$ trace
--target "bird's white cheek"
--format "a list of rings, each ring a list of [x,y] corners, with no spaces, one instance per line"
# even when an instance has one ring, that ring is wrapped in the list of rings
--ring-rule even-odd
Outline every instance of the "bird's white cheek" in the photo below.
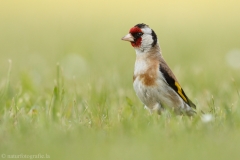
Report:
[[[144,36],[142,41],[142,45],[148,46],[152,46],[151,45],[153,42],[152,36],[148,35],[146,36]]]
[[[142,39],[141,48],[145,49],[144,50],[144,52],[147,52],[151,49],[153,41],[152,37],[149,35],[145,35],[147,36],[143,36]]]

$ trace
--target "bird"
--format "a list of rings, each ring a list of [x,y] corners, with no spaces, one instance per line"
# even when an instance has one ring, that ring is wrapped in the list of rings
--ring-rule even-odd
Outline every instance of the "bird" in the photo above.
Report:
[[[149,110],[151,114],[157,111],[157,113],[161,115],[161,113],[167,109],[172,111],[178,115],[183,115],[192,116],[196,114],[196,105],[188,98],[175,76],[163,57],[156,33],[147,25],[143,23],[139,23],[132,27],[127,35],[124,36],[121,40],[130,42],[136,53],[136,59],[134,68],[133,81],[133,87],[135,91],[137,96],[142,102],[145,106],[143,107]]]

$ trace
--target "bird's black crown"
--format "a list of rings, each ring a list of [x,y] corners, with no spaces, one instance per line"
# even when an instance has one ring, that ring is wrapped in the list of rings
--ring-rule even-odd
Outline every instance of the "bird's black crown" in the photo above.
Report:
[[[138,23],[140,24],[135,25],[135,27],[144,28],[146,25],[147,27],[149,26],[143,23]]]

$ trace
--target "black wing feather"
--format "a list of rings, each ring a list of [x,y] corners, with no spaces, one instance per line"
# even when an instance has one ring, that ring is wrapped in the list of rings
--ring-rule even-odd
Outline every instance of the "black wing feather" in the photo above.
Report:
[[[178,83],[178,82],[175,81],[173,77],[168,74],[170,73],[168,73],[166,68],[160,64],[160,67],[159,68],[165,79],[171,88],[183,99],[185,103],[186,103],[190,106],[194,108],[196,108],[195,104],[193,104],[189,98],[188,98],[183,90]]]

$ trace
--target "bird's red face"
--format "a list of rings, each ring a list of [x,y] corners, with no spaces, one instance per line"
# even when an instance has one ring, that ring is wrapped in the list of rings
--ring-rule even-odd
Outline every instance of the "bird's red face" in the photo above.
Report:
[[[122,40],[127,41],[129,41],[133,47],[140,47],[142,42],[142,37],[143,33],[141,29],[137,26],[134,26],[134,27],[130,29],[129,34],[128,34],[122,38]]]
[[[139,47],[140,46],[142,41],[142,37],[141,37],[143,34],[142,30],[138,27],[135,27],[131,28],[129,32],[134,38],[134,42],[131,42],[131,45],[134,47]]]

